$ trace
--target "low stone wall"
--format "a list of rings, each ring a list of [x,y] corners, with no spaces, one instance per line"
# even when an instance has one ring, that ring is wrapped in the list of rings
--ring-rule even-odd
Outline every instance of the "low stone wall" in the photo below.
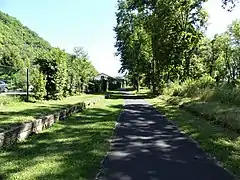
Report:
[[[35,119],[29,122],[25,122],[20,125],[9,130],[4,132],[0,133],[0,148],[6,146],[10,145],[18,141],[22,141],[26,139],[29,136],[33,134],[37,134],[45,129],[50,128],[53,124],[59,120],[64,120],[67,118],[66,117],[70,116],[75,113],[83,111],[83,110],[99,101],[104,98],[99,98],[83,102],[76,104],[71,107],[62,110],[53,114],[46,116],[43,117],[39,119]]]

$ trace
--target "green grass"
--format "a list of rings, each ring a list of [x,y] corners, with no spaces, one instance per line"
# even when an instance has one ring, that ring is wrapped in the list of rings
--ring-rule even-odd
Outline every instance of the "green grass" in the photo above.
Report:
[[[231,106],[224,104],[223,104],[216,102],[193,102],[195,101],[184,104],[183,103],[185,109],[191,112],[195,113],[200,116],[202,116],[207,119],[215,123],[218,123],[224,127],[232,130],[238,132],[240,132],[240,108],[237,106],[231,105]]]
[[[62,100],[41,101],[38,101],[34,103],[20,102],[14,101],[11,103],[4,106],[0,106],[0,132],[4,130],[8,129],[12,126],[25,121],[28,121],[40,116],[49,114],[58,111],[63,108],[67,107],[71,105],[79,103],[79,102],[99,97],[101,95],[83,95],[79,96],[74,96],[65,98]]]
[[[94,178],[100,167],[100,162],[106,154],[109,148],[109,139],[112,135],[116,120],[121,109],[122,108],[123,100],[103,100],[85,111],[72,116],[63,121],[60,121],[49,129],[37,135],[33,136],[28,140],[6,149],[0,151],[0,176],[5,179],[15,179],[24,180],[41,179],[52,180],[59,179],[57,180],[66,179],[81,179],[81,180]]]
[[[135,90],[131,91],[132,94],[139,95],[145,95],[150,93],[150,90],[146,87],[142,87],[138,89],[140,90],[137,92],[137,90]]]
[[[0,107],[13,104],[19,102],[21,102],[22,101],[20,97],[12,96],[4,96],[0,94]]]
[[[240,132],[240,109],[238,106],[226,104],[223,104],[219,102],[213,101],[209,101],[203,102],[201,99],[197,98],[186,98],[178,96],[160,96],[161,98],[162,99],[171,104],[179,106],[184,109],[197,115],[203,117],[208,120],[213,122],[214,123],[219,124],[225,128],[238,132]]]
[[[194,115],[188,112],[179,109],[178,103],[170,103],[164,98],[160,99],[159,97],[154,99],[149,99],[150,102],[171,120],[177,123],[179,127],[179,129],[196,140],[205,151],[215,156],[217,160],[221,162],[222,165],[231,171],[239,177],[240,177],[240,134],[236,133],[221,126],[212,123],[200,117]]]

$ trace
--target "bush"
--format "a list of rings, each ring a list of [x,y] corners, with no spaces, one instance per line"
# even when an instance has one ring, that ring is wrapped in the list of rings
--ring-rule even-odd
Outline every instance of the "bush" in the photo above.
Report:
[[[207,75],[208,76],[204,76],[200,78],[196,81],[198,88],[202,89],[205,88],[212,88],[214,87],[216,82],[215,81],[211,76]]]
[[[238,88],[230,86],[226,84],[223,85],[218,87],[216,87],[211,95],[208,99],[210,101],[217,101],[221,103],[225,103],[229,104],[240,105],[240,90]]]
[[[38,64],[40,68],[41,73],[43,73],[46,77],[46,84],[47,98],[50,99],[61,99],[64,95],[64,90],[66,86],[67,80],[67,73],[66,60],[67,56],[65,52],[57,48],[53,48],[48,52],[43,52],[45,53],[40,56],[41,57],[36,59],[36,64]]]
[[[210,76],[204,76],[196,80],[192,79],[188,79],[183,82],[180,85],[179,81],[176,81],[170,84],[168,87],[164,88],[163,93],[166,95],[176,96],[191,97],[199,96],[200,95],[207,90],[208,90],[214,87],[215,83],[215,80]]]
[[[8,105],[14,103],[22,101],[20,97],[12,96],[0,96],[0,106]]]
[[[45,86],[46,88],[46,83],[45,76],[40,72],[36,69],[34,69],[31,75],[32,80],[31,82],[34,88],[33,89],[34,95],[35,93],[35,98],[39,100],[42,100],[46,95],[46,91]]]
[[[197,81],[196,81],[192,79],[188,79],[186,80],[181,84],[182,88],[181,92],[179,94],[180,96],[187,97],[191,97],[196,95],[196,94],[199,90],[198,86]]]
[[[182,90],[182,87],[179,83],[179,81],[174,81],[176,82],[171,82],[168,86],[163,89],[163,94],[171,96],[178,96]]]

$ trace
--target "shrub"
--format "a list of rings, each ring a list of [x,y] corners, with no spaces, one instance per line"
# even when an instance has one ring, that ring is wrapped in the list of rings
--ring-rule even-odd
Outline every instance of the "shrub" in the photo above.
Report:
[[[44,74],[46,75],[46,84],[47,98],[50,99],[61,99],[64,95],[64,91],[66,86],[67,80],[67,73],[66,60],[67,56],[65,52],[57,48],[53,48],[48,52],[43,52],[45,53],[40,56],[41,57],[36,59],[36,65],[37,63],[40,67],[40,71]]]
[[[223,85],[215,88],[212,94],[209,98],[209,101],[217,101],[221,103],[225,103],[229,104],[240,105],[240,90],[238,88],[230,86],[226,84]]]
[[[186,80],[181,84],[182,88],[181,93],[180,91],[179,95],[185,97],[190,97],[195,95],[198,90],[197,83],[195,80],[191,79],[188,79]]]
[[[14,103],[22,101],[20,97],[12,96],[0,96],[0,106],[8,105]]]
[[[174,96],[193,97],[198,96],[205,92],[214,87],[215,83],[215,80],[210,76],[204,76],[196,80],[192,79],[188,79],[181,83],[178,82],[180,81],[176,81],[171,83],[165,88],[164,87],[163,93],[166,95]]]
[[[207,75],[208,76],[204,76],[200,78],[196,81],[198,88],[202,89],[205,88],[212,88],[214,87],[216,82],[215,81],[211,76]]]
[[[179,81],[174,81],[176,82],[171,82],[168,86],[163,89],[163,94],[171,96],[178,96],[180,93],[182,89],[182,88],[179,83]]]
[[[34,69],[31,75],[32,80],[31,82],[34,88],[33,89],[34,95],[36,99],[41,100],[46,96],[46,88],[45,90],[46,84],[46,80],[44,75],[36,69]]]

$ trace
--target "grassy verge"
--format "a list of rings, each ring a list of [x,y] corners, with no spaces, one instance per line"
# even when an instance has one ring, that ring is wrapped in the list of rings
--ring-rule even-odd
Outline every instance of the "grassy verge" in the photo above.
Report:
[[[201,99],[197,98],[185,98],[177,96],[161,96],[162,99],[171,104],[176,105],[186,110],[195,114],[195,115],[203,117],[213,123],[218,124],[226,128],[239,133],[240,131],[240,109],[239,107],[234,105],[224,104],[214,101],[201,101]]]
[[[217,123],[224,127],[239,133],[240,131],[240,108],[236,106],[232,105],[231,106],[223,104],[216,102],[201,102],[195,101],[197,102],[192,101],[194,102],[184,103],[181,107],[191,112],[197,114],[195,115],[201,116],[213,122],[213,123]]]
[[[34,103],[29,103],[17,101],[14,101],[4,106],[0,106],[0,129],[4,130],[9,128],[13,125],[26,121],[31,120],[42,115],[46,115],[57,111],[61,109],[80,102],[84,100],[87,100],[101,96],[99,95],[82,95],[80,96],[74,96],[65,98],[62,100],[41,101],[38,101]]]
[[[221,162],[222,165],[231,171],[235,174],[240,177],[240,138],[239,134],[215,124],[213,124],[205,119],[180,109],[178,105],[181,100],[179,99],[171,99],[172,102],[170,103],[168,98],[157,98],[153,99],[149,99],[150,102],[163,113],[167,116],[167,118],[177,123],[180,130],[187,134],[197,141],[204,150],[209,153],[216,157],[217,160]],[[186,102],[190,99],[185,99]]]
[[[21,179],[25,180],[40,179],[45,179],[49,180],[54,179],[90,179],[94,177],[100,166],[100,163],[109,147],[108,139],[111,137],[117,117],[122,107],[123,100],[103,100],[84,112],[80,113],[68,118],[64,121],[60,121],[51,128],[38,135],[32,137],[25,142],[20,143],[12,147],[0,151],[0,176],[5,179]]]

